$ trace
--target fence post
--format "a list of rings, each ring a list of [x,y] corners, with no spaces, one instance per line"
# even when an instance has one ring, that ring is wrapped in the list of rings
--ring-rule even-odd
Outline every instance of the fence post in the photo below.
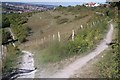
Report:
[[[81,25],[82,30],[83,29],[83,25]]]
[[[50,42],[50,35],[48,37]]]
[[[53,33],[53,40],[55,40],[55,35]]]
[[[58,39],[60,43],[60,33],[58,31]]]
[[[42,19],[41,16],[40,19]]]
[[[1,51],[1,59],[5,53],[4,52],[4,46],[2,44]]]
[[[94,21],[93,24],[94,25],[95,25]]]
[[[43,45],[43,37],[41,40],[41,41]]]
[[[46,38],[44,36],[44,42]]]
[[[72,41],[74,41],[74,30],[72,30]]]

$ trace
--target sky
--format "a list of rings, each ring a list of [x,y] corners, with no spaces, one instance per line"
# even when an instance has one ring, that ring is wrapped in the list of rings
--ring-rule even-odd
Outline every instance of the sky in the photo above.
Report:
[[[52,5],[58,5],[67,6],[72,5],[73,6],[78,5],[82,5],[80,4],[91,2],[104,3],[107,1],[105,0],[0,0],[0,1],[5,2],[26,2],[24,3],[34,2],[34,4],[39,4]]]
[[[0,0],[2,2],[106,2],[106,0]]]

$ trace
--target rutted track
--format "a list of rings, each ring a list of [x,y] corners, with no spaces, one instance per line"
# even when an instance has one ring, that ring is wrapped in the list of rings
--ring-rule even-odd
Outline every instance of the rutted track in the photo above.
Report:
[[[35,74],[35,70],[36,72],[34,65],[34,61],[33,54],[27,51],[22,51],[24,54],[22,59],[22,63],[20,65],[20,69],[27,70],[31,71],[31,72],[20,74],[20,77],[17,78],[34,78]]]

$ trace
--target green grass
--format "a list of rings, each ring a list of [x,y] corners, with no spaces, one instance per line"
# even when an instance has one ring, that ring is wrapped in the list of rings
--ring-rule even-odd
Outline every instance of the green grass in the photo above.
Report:
[[[52,42],[52,43],[46,51],[42,54],[41,59],[42,61],[46,63],[47,62],[54,62],[59,61],[65,57],[65,51],[66,53],[65,49],[65,45],[63,43],[55,41],[56,42]]]

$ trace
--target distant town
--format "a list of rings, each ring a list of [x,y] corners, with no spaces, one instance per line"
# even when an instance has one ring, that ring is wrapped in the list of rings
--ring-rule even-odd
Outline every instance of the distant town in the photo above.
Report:
[[[15,2],[3,2],[1,3],[0,4],[1,6],[2,4],[2,13],[6,14],[7,13],[22,13],[27,12],[40,11],[45,11],[49,10],[54,9],[60,5],[52,5],[38,4],[29,3]],[[88,2],[90,3],[84,3],[83,5],[87,7],[94,7],[103,6],[106,7],[110,5],[108,4],[103,4],[92,2]]]
[[[2,5],[2,9],[2,13],[21,13],[28,12],[39,11],[43,11],[50,10],[55,8],[55,6],[51,5],[42,5],[30,4],[26,3],[12,2],[2,2],[2,4],[1,3],[0,5]]]

